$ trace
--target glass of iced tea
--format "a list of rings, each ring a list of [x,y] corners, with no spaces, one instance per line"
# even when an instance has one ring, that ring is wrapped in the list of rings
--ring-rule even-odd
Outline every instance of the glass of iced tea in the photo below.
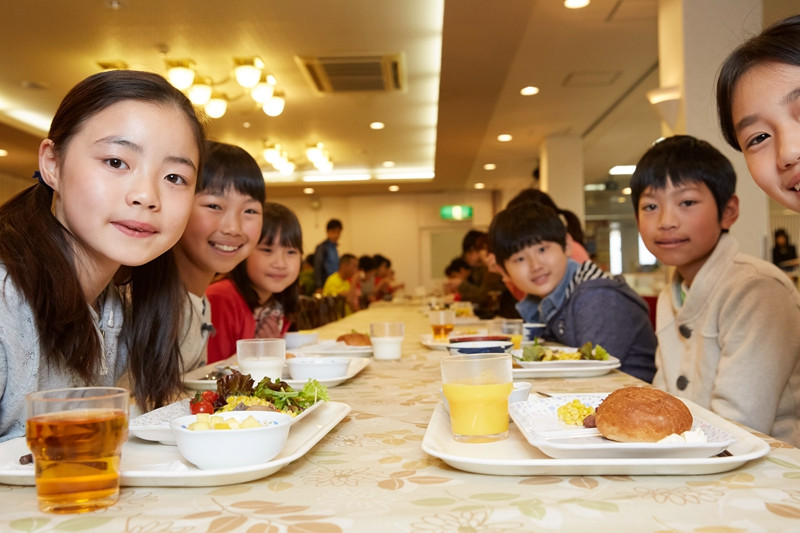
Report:
[[[109,506],[118,501],[119,491],[121,449],[128,436],[128,415],[129,393],[126,389],[113,387],[79,387],[36,392],[26,396],[27,413],[26,440],[34,458],[37,493],[40,511],[60,513],[81,513]]]
[[[448,309],[446,310],[433,310],[429,312],[430,323],[432,327],[433,337],[433,341],[446,342],[450,333],[453,331],[455,322],[455,311]]]

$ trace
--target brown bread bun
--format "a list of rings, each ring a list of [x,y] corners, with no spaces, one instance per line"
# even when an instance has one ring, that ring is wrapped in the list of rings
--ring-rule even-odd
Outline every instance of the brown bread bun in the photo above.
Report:
[[[683,402],[666,392],[653,388],[629,387],[614,391],[597,407],[595,415],[596,427],[605,438],[620,442],[656,442],[673,433],[680,434],[691,429],[693,418],[689,410]]]
[[[337,342],[344,342],[348,345],[357,346],[371,346],[371,342],[369,336],[365,334],[352,332],[347,334],[341,335],[337,338]]]

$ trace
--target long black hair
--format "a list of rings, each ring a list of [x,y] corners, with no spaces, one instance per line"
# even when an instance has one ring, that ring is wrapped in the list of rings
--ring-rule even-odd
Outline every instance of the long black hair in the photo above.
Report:
[[[102,363],[103,351],[79,280],[74,258],[73,237],[51,212],[54,191],[43,183],[38,183],[16,195],[0,208],[0,257],[9,275],[31,306],[38,332],[41,357],[49,364],[74,372],[90,385]],[[123,291],[125,312],[121,339],[127,345],[134,398],[142,409],[168,404],[181,391],[180,320],[185,297],[171,251],[141,266],[120,268],[116,280],[127,285]],[[56,113],[48,136],[56,156],[63,159],[70,142],[90,118],[115,103],[133,100],[173,107],[182,111],[194,134],[202,166],[204,131],[188,99],[159,75],[137,71],[118,70],[98,73],[77,84],[63,99]]]

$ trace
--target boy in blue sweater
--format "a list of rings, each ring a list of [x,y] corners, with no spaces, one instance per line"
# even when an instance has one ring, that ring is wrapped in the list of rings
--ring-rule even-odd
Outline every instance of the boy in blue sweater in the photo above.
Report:
[[[522,204],[502,211],[496,215],[489,230],[490,250],[494,253],[497,264],[515,284],[528,295],[515,305],[525,322],[546,323],[544,339],[578,347],[587,342],[598,344],[622,361],[621,370],[647,382],[652,382],[655,371],[654,357],[657,341],[649,318],[648,307],[644,300],[629,287],[621,276],[611,276],[589,261],[580,264],[569,258],[566,227],[556,213],[549,208]]]

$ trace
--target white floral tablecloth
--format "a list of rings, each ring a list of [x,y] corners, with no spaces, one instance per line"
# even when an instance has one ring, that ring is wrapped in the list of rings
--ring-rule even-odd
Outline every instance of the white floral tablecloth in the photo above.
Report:
[[[400,320],[407,324],[401,361],[374,361],[354,379],[330,390],[332,400],[349,404],[353,411],[305,456],[265,479],[222,487],[193,488],[123,487],[119,503],[105,510],[85,515],[48,515],[38,511],[34,487],[0,485],[0,532],[80,531],[158,533],[210,531],[334,533],[340,531],[426,532],[475,531],[695,531],[699,532],[800,531],[800,450],[765,436],[772,449],[768,456],[726,473],[694,476],[497,476],[474,474],[456,470],[423,452],[421,445],[430,416],[439,399],[439,361],[445,352],[428,350],[418,340],[430,330],[425,316],[418,307],[392,305],[362,311],[319,329],[322,340],[353,330],[366,332],[371,321]],[[548,392],[602,392],[640,382],[615,370],[601,378],[533,379],[533,390]]]

